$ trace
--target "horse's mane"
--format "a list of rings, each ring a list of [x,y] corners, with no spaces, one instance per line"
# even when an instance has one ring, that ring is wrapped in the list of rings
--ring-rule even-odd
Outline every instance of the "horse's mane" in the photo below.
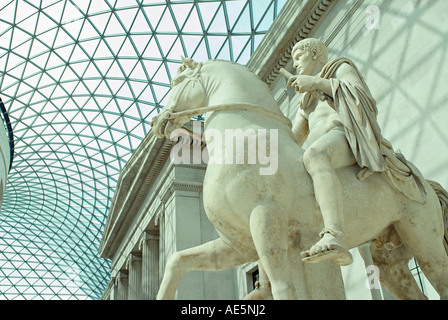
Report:
[[[262,84],[264,85],[265,89],[270,91],[270,89],[268,85],[256,74],[247,67],[239,63],[227,60],[217,59],[212,59],[205,61],[203,64],[205,65],[209,63],[213,63],[217,62],[221,63],[226,63],[240,68],[246,72],[252,75]]]

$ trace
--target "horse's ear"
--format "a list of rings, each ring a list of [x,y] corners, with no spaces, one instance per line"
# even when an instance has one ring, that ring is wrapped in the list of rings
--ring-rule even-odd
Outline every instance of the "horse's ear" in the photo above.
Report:
[[[193,59],[189,58],[184,58],[186,57],[181,56],[183,64],[187,67],[191,69],[192,69],[196,68],[197,64]]]

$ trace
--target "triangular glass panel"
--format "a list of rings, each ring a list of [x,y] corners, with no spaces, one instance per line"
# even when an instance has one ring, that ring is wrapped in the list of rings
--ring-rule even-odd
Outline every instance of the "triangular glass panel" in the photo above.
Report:
[[[202,39],[202,40],[198,46],[195,50],[191,57],[192,58],[197,61],[205,61],[212,58],[213,57],[209,56],[207,47],[204,39]]]
[[[209,28],[208,26],[207,32],[210,34],[225,34],[225,36],[228,32],[227,25],[224,13],[223,7],[221,5],[216,14],[211,22]]]
[[[150,34],[152,31],[146,17],[145,16],[145,11],[141,8],[137,13],[132,26],[131,33],[134,34]]]
[[[96,50],[94,54],[95,59],[99,60],[100,59],[110,59],[112,58],[114,53],[111,50],[106,43],[104,39],[102,39],[97,45]],[[94,40],[95,42],[98,40]],[[91,53],[93,54],[93,50]]]
[[[138,55],[135,50],[132,42],[131,42],[129,37],[126,37],[126,38],[123,44],[119,53],[119,56],[122,57],[134,57],[138,56]]]
[[[267,31],[270,27],[275,17],[274,16],[274,12],[275,6],[273,2],[269,7],[268,9],[266,5],[266,10],[263,14],[258,21],[255,17],[254,19],[255,29],[259,31]]]
[[[159,68],[159,69],[152,79],[153,82],[164,83],[169,84],[170,82],[170,78],[168,77],[166,69],[164,65],[163,66]]]
[[[202,24],[195,6],[191,11],[190,16],[189,16],[187,21],[184,23],[182,31],[184,33],[190,33],[203,34]]]
[[[193,4],[189,4],[185,3],[186,4],[173,4],[171,5],[171,9],[174,15],[174,18],[180,30],[181,30],[187,19],[193,7]]]
[[[151,58],[162,59],[162,54],[160,51],[160,49],[157,40],[155,36],[152,36],[152,37],[147,46],[142,56],[146,58]]]
[[[15,54],[25,57],[28,57],[30,52],[30,49],[32,42],[30,38],[29,40],[27,40],[18,46],[13,49]]]
[[[88,8],[88,13],[90,17],[90,19],[98,13],[104,12],[106,11],[110,11],[110,7],[108,5],[106,1],[90,1],[89,10]]]
[[[233,55],[236,60],[240,55],[243,50],[248,46],[250,47],[251,40],[251,36],[235,36],[235,35],[230,38],[230,40],[232,44]]]
[[[110,36],[112,37],[107,37],[105,40],[107,43],[110,49],[116,57],[118,54],[126,38],[126,36]]]
[[[94,28],[95,29],[97,34],[103,34],[108,24],[108,22],[112,13],[108,12],[100,14],[90,15],[86,23],[91,23]],[[102,3],[102,1],[93,1],[90,3]]]
[[[126,30],[123,29],[120,22],[117,18],[115,14],[112,14],[109,21],[105,31],[104,34],[104,35],[113,36],[126,34]]]
[[[133,60],[134,64],[133,69],[128,73],[128,77],[132,79],[145,81],[149,80],[145,72],[144,63],[140,60]]]
[[[149,34],[133,34],[131,37],[132,40],[135,47],[136,47],[138,57],[139,56],[143,56],[143,52],[144,52],[152,36]]]
[[[233,51],[231,55],[231,53],[228,39],[221,48],[217,56],[216,55],[216,59],[220,59],[232,61],[234,60]]]
[[[246,7],[249,7],[249,2],[247,1],[227,1],[223,4],[226,6],[227,17],[229,22],[230,27],[233,28],[241,13]]]
[[[236,58],[236,62],[240,63],[240,64],[244,65],[249,61],[250,57],[252,54],[252,48],[251,41],[253,41],[252,39],[250,42],[249,40],[247,44],[241,52]]]
[[[184,35],[180,38],[183,42],[186,49],[186,57],[191,57],[196,50],[200,43],[203,37],[199,35],[198,36],[192,35]]]
[[[227,38],[227,36],[214,36],[208,35],[210,36],[207,36],[208,47],[210,48],[210,52],[211,58],[216,58],[218,54],[223,46],[224,42],[226,42]]]
[[[163,56],[166,56],[171,49],[172,46],[178,36],[176,35],[160,34],[156,36],[161,49],[161,52]]]
[[[162,32],[173,33],[177,33],[177,29],[175,24],[174,24],[172,15],[168,9],[164,11],[163,15],[157,25],[155,31],[158,33]]]
[[[154,93],[155,93],[156,99],[157,101],[155,102],[160,102],[165,98],[167,94],[170,90],[168,87],[154,84],[155,85],[152,85]]]
[[[127,33],[131,30],[131,26],[133,25],[134,21],[135,18],[138,11],[138,8],[129,8],[129,3],[126,9],[117,10],[116,12],[120,21],[124,28]]]
[[[210,27],[210,23],[217,12],[221,5],[219,2],[206,2],[202,3],[200,2],[198,3],[200,15],[205,29],[206,30]]]
[[[154,29],[155,29],[166,8],[166,6],[162,5],[158,5],[154,6],[144,6],[143,9],[149,23],[152,27]]]
[[[233,33],[242,33],[251,34],[251,33],[253,26],[252,24],[253,22],[251,18],[249,5],[248,7],[248,4],[241,13],[240,15],[233,26],[231,26],[231,29]]]
[[[182,42],[179,36],[174,43],[168,54],[166,58],[168,59],[175,60],[180,60],[182,55],[183,57],[185,54],[184,49],[182,46]]]

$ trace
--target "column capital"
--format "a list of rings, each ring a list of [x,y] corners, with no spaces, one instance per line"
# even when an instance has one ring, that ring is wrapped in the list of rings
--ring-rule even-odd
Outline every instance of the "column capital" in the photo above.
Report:
[[[118,284],[121,280],[126,279],[129,277],[128,272],[126,271],[120,270],[114,278],[111,279],[114,279],[116,284]]]
[[[141,253],[130,253],[127,259],[125,264],[127,269],[129,270],[131,264],[138,261],[142,261],[142,257]]]
[[[138,248],[139,246],[139,250],[142,250],[144,243],[145,245],[148,241],[155,240],[159,241],[159,236],[158,234],[154,234],[146,232],[143,232],[140,238]]]

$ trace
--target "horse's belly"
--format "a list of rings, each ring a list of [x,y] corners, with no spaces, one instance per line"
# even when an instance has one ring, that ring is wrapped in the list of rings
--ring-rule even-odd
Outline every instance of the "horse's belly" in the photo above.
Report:
[[[360,181],[355,177],[360,168],[353,167],[340,170],[338,174],[343,187],[344,203],[344,225],[346,235],[346,239],[350,247],[354,247],[365,242],[377,237],[381,233],[389,226],[400,219],[406,212],[406,203],[411,200],[408,200],[390,185],[388,183],[385,177],[379,174],[375,174],[369,177],[364,181]]]
[[[207,216],[218,232],[221,236],[233,242],[244,243],[245,246],[254,247],[250,229],[250,218],[253,208],[259,205],[264,205],[271,204],[282,213],[282,209],[279,204],[284,196],[280,184],[275,176],[269,176],[263,177],[258,174],[258,167],[253,165],[229,166],[222,165],[220,166],[209,166],[206,173],[203,192],[204,196],[204,206]],[[273,190],[279,193],[279,198],[272,194]],[[275,197],[275,201],[271,200]]]

